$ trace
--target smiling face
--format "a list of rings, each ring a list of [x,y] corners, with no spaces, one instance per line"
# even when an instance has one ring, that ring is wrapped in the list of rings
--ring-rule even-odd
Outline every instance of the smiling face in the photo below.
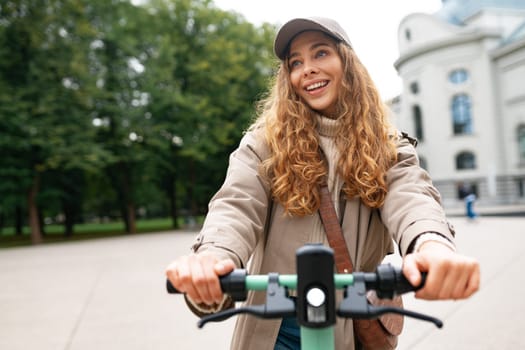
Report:
[[[337,104],[338,92],[341,86],[343,77],[343,63],[338,53],[335,40],[319,31],[306,31],[296,36],[291,43],[288,59],[288,63],[290,74],[290,80],[295,93],[303,99],[311,108],[328,117],[334,117],[337,111]]]

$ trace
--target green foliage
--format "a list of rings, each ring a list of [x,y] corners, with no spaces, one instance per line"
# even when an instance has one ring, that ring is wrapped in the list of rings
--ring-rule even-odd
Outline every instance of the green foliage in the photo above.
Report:
[[[171,215],[177,224],[178,207],[190,210],[194,215],[205,210],[207,202],[223,179],[228,155],[236,145],[253,116],[253,104],[263,90],[274,63],[271,51],[271,43],[275,28],[268,24],[256,27],[237,14],[218,10],[210,0],[151,0],[141,7],[124,0],[8,0],[0,5],[0,213],[12,214],[15,207],[27,207],[26,197],[36,176],[41,182],[37,204],[45,217],[70,216],[75,223],[86,217],[108,214],[119,216],[130,226],[134,217],[131,212]]]

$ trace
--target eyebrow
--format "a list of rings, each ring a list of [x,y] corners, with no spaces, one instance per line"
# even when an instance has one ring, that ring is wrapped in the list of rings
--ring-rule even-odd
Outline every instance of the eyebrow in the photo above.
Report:
[[[309,51],[312,51],[318,48],[319,47],[326,46],[330,47],[329,43],[325,42],[315,42],[309,47]],[[288,59],[292,58],[299,55],[297,52],[291,52],[288,57]]]

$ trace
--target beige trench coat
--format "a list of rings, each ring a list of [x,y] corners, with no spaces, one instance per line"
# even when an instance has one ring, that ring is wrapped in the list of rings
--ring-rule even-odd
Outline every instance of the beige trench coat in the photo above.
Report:
[[[285,274],[295,273],[295,250],[308,242],[309,232],[320,221],[319,214],[298,218],[283,215],[283,209],[279,204],[271,203],[269,185],[258,173],[260,162],[268,156],[268,150],[254,132],[248,132],[243,138],[237,150],[232,153],[226,178],[224,184],[211,201],[205,223],[192,249],[197,252],[212,252],[222,258],[232,258],[238,267],[249,268],[250,274],[264,274],[270,272]],[[440,203],[439,193],[433,186],[427,173],[419,167],[415,149],[406,138],[398,137],[398,161],[387,173],[389,191],[384,205],[380,210],[367,207],[358,199],[347,200],[343,203],[342,227],[355,270],[372,271],[393,248],[392,237],[398,245],[403,256],[410,245],[419,234],[430,231],[438,233],[453,241],[453,231],[449,226]],[[231,346],[234,350],[255,349],[260,350],[273,349],[280,325],[280,320],[265,320],[243,315],[238,317]],[[354,349],[352,320],[338,319],[335,327],[336,349]],[[265,297],[264,292],[249,293],[247,304],[263,304]]]

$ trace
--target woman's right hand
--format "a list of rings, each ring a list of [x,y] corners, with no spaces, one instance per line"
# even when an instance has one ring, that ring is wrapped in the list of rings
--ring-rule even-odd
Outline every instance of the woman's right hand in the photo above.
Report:
[[[235,264],[231,259],[219,260],[213,255],[206,253],[200,254],[193,254],[180,257],[171,263],[166,270],[166,275],[169,280],[176,289],[182,292],[196,304],[202,304],[211,305],[220,303],[223,299],[223,294],[221,290],[218,277],[226,274],[230,272],[235,268]]]

